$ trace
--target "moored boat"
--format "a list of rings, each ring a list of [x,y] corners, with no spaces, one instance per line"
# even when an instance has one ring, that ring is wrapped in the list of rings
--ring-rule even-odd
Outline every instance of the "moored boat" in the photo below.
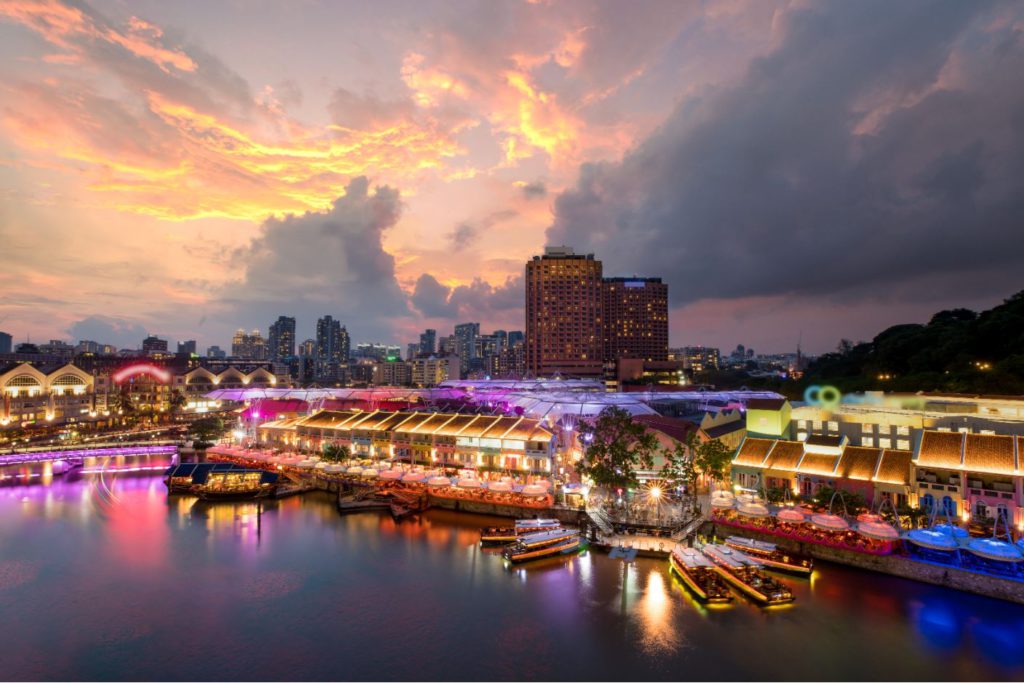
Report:
[[[515,541],[518,537],[528,533],[558,529],[561,525],[558,519],[521,519],[515,521],[514,526],[506,527],[489,527],[481,530],[480,539],[482,544],[490,544],[509,543]]]
[[[709,559],[696,549],[683,546],[676,546],[669,557],[670,569],[676,573],[693,593],[701,600],[708,603],[723,603],[730,602],[733,598],[722,578]]]
[[[754,556],[762,563],[768,567],[800,574],[810,574],[813,569],[813,561],[810,557],[778,549],[777,544],[736,536],[730,536],[725,541],[726,545]]]
[[[217,472],[209,472],[204,481],[197,482],[190,491],[203,500],[249,499],[266,497],[274,493],[278,485],[278,474],[260,470],[232,470]]]
[[[574,552],[585,547],[585,542],[575,529],[556,529],[552,530],[535,532],[522,535],[504,549],[503,556],[508,560],[514,563],[522,562]]]
[[[721,576],[727,581],[757,602],[766,605],[775,605],[791,602],[795,599],[788,587],[763,573],[761,562],[742,552],[721,544],[703,544],[698,547],[715,565]]]

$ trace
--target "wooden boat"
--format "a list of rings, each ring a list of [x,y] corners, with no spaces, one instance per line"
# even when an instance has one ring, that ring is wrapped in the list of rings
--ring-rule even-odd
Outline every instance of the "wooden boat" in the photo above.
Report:
[[[695,549],[676,545],[669,557],[670,569],[676,573],[693,593],[701,600],[708,603],[726,603],[732,601],[733,597],[712,562],[699,551]]]
[[[714,544],[703,544],[698,547],[714,564],[722,577],[749,597],[764,605],[775,605],[791,602],[795,599],[788,587],[763,573],[760,562],[742,552],[724,545]]]
[[[535,532],[522,535],[504,549],[503,556],[511,562],[516,563],[575,552],[585,547],[585,542],[575,529],[555,529],[553,530]]]
[[[278,474],[259,470],[234,469],[234,470],[209,472],[203,481],[195,483],[190,491],[202,500],[226,500],[255,499],[270,496],[276,490],[278,483]]]
[[[730,536],[725,541],[726,545],[755,557],[762,563],[771,568],[801,574],[809,575],[813,568],[813,561],[810,557],[778,549],[776,544],[738,536]]]
[[[550,530],[559,529],[561,525],[558,519],[522,519],[516,520],[513,527],[489,527],[481,530],[480,538],[481,544],[494,544],[511,543],[524,534]]]

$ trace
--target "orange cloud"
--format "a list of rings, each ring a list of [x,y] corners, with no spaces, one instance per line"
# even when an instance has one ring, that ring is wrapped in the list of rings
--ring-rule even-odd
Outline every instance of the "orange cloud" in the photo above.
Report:
[[[78,53],[84,41],[99,40],[121,47],[134,55],[152,62],[165,72],[169,72],[169,67],[188,72],[195,71],[197,67],[196,63],[182,51],[164,47],[157,42],[163,33],[156,27],[135,17],[129,21],[127,31],[120,31],[102,23],[78,8],[69,6],[55,0],[14,0],[0,4],[0,17],[15,21],[35,31],[51,44],[74,53]]]

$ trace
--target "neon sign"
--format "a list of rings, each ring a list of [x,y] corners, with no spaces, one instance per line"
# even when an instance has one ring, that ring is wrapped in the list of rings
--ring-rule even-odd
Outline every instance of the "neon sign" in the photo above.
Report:
[[[823,386],[815,385],[811,385],[805,390],[803,398],[805,402],[809,405],[831,409],[835,408],[840,404],[842,396],[841,392],[835,387],[830,385]]]
[[[164,369],[150,364],[135,364],[122,369],[113,375],[114,382],[119,384],[125,380],[131,377],[142,374],[147,374],[155,378],[164,383],[169,383],[171,379],[171,373]]]

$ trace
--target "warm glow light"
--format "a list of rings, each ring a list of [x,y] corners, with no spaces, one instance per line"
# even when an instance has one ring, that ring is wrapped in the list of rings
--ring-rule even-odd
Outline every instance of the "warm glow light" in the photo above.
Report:
[[[147,374],[155,378],[164,383],[169,383],[171,379],[171,373],[165,369],[149,364],[135,364],[122,369],[113,375],[113,381],[118,384],[131,377],[142,374]]]

